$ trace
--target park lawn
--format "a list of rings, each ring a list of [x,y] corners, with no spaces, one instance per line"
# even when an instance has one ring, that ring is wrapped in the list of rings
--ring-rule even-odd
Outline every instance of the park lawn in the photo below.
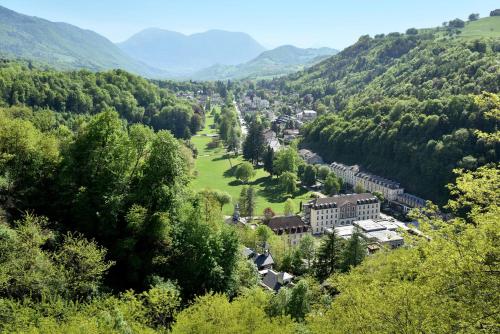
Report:
[[[198,155],[195,162],[195,178],[191,184],[192,188],[196,190],[209,189],[225,191],[231,195],[234,203],[238,200],[240,192],[245,185],[232,176],[232,172],[236,166],[244,161],[241,156],[236,157],[228,155],[224,148],[208,149],[207,144],[213,139],[207,135],[217,133],[209,127],[213,122],[213,118],[210,114],[206,120],[205,129],[199,133],[201,135],[193,136],[191,140],[198,150]],[[261,168],[256,170],[256,176],[247,183],[256,188],[257,198],[256,202],[257,206],[255,214],[260,216],[265,208],[270,207],[278,214],[282,214],[284,210],[284,204],[286,199],[278,189],[277,178],[270,178],[269,174]],[[305,202],[311,199],[311,193],[299,188],[293,199],[297,212],[300,208],[300,201]],[[231,215],[234,210],[234,204],[230,205],[226,205],[223,210],[225,215]]]
[[[207,135],[216,134],[216,132],[212,127],[214,124],[214,119],[212,115],[207,115],[205,119],[205,125],[203,129],[196,134],[201,135]],[[221,108],[219,107],[215,107],[213,108],[218,110]]]

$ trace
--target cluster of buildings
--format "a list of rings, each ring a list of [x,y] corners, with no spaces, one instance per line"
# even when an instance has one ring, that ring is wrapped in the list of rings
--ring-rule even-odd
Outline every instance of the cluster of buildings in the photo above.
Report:
[[[303,111],[298,113],[297,116],[298,119],[303,122],[306,122],[314,120],[317,116],[317,112],[313,110],[305,110]]]
[[[208,100],[210,100],[211,105],[221,105],[224,103],[224,99],[217,93],[213,93],[209,95],[205,92],[201,90],[200,90],[192,92],[190,91],[180,91],[176,93],[176,96],[183,99],[195,101],[202,106],[205,106]]]
[[[254,112],[264,110],[269,108],[270,104],[270,103],[267,99],[263,99],[257,96],[247,96],[243,97],[241,105],[242,105],[242,111],[249,112]]]
[[[334,232],[341,238],[350,239],[355,232],[366,241],[367,253],[373,253],[382,248],[394,249],[404,245],[404,239],[401,233],[405,232],[416,235],[421,235],[420,231],[393,218],[380,213],[380,202],[378,198],[368,193],[360,194],[347,194],[330,197],[314,199],[303,205],[302,215],[273,217],[263,222],[273,231],[291,246],[297,246],[304,237],[308,235],[318,236]],[[270,291],[276,291],[286,286],[293,286],[294,276],[286,272],[280,272],[273,269],[275,262],[268,250],[261,254],[247,247],[242,250],[245,258],[254,263],[259,273],[261,279],[260,283],[262,287]]]
[[[380,202],[377,197],[369,193],[360,194],[346,194],[314,199],[302,205],[302,214],[298,215],[274,217],[264,222],[276,235],[280,236],[291,246],[297,246],[306,235],[319,236],[330,232],[334,229],[343,237],[350,237],[354,228],[359,228],[368,243],[372,245],[381,246],[400,247],[403,243],[403,238],[396,233],[399,228],[407,229],[405,224],[392,218],[382,218],[380,211]],[[381,232],[380,224],[384,224],[386,231]],[[375,230],[373,226],[379,226]],[[392,225],[388,226],[390,221]]]
[[[404,245],[404,239],[400,233],[404,231],[419,235],[419,231],[392,217],[380,213],[380,202],[377,197],[369,193],[360,194],[344,194],[328,197],[314,199],[302,205],[302,215],[274,217],[264,222],[276,235],[280,236],[291,246],[297,246],[306,235],[319,236],[334,231],[340,236],[347,239],[357,230],[369,245],[368,251],[373,252],[381,247],[396,248]]]
[[[375,219],[371,219],[356,221],[352,225],[336,227],[335,230],[337,235],[345,239],[349,239],[353,233],[358,232],[368,243],[368,252],[372,253],[379,249],[380,244],[381,245],[391,249],[398,248],[404,244],[404,238],[397,232],[403,230],[411,233],[415,230],[407,226],[407,225],[392,218],[379,218]]]
[[[399,183],[373,174],[361,171],[358,165],[349,166],[341,163],[333,162],[330,166],[331,171],[345,183],[353,187],[360,185],[363,189],[372,193],[376,192],[381,193],[388,202],[393,206],[397,207],[402,211],[406,213],[412,208],[420,208],[425,206],[425,200],[417,196],[404,192],[404,190]]]
[[[330,166],[331,171],[345,183],[354,187],[359,184],[364,189],[370,192],[379,192],[388,200],[395,200],[399,194],[403,194],[404,189],[400,187],[400,184],[394,181],[386,179],[382,177],[360,171],[360,167],[357,165],[350,166],[335,162],[333,162]]]
[[[259,273],[261,280],[260,285],[267,290],[277,292],[283,287],[288,286],[293,286],[293,280],[294,276],[286,272],[280,272],[273,269],[274,264],[274,260],[271,255],[267,250],[262,254],[258,253],[253,250],[249,248],[245,247],[243,250],[243,256],[248,260],[254,263]]]

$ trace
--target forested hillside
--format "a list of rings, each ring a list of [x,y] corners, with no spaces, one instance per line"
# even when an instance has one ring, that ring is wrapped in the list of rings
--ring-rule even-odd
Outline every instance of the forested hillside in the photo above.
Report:
[[[71,24],[54,22],[21,14],[0,6],[0,56],[12,58],[29,60],[35,63],[47,65],[51,67],[64,70],[87,69],[95,71],[118,68],[148,76],[161,76],[160,71],[144,64],[128,56],[108,39],[92,31],[81,29]]]
[[[399,181],[411,192],[443,203],[447,196],[444,185],[453,180],[452,169],[458,167],[470,169],[498,160],[499,148],[498,137],[488,138],[480,133],[496,133],[500,124],[498,118],[500,79],[500,40],[491,38],[475,39],[464,39],[456,36],[458,29],[410,30],[405,34],[393,33],[386,36],[380,35],[374,37],[364,36],[356,43],[335,56],[309,69],[282,79],[261,83],[261,87],[278,91],[286,102],[294,91],[302,98],[301,102],[304,106],[314,108],[326,114],[305,128],[305,144],[315,149],[328,160],[360,164],[371,171]]]
[[[58,113],[58,117],[73,118],[77,115],[87,115],[96,114],[111,108],[117,111],[122,118],[132,123],[137,122],[149,125],[157,130],[164,129],[171,130],[177,138],[188,138],[202,127],[203,121],[203,109],[196,105],[179,99],[172,93],[144,79],[121,70],[94,73],[89,71],[61,72],[50,70],[41,70],[18,62],[2,61],[0,65],[0,103],[6,106],[17,105],[26,105],[36,110],[49,109]]]

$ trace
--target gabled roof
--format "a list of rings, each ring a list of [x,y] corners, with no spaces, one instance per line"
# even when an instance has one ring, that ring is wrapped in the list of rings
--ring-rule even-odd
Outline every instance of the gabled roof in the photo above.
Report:
[[[274,263],[274,261],[270,253],[266,253],[268,254],[259,254],[254,258],[254,262],[256,265],[258,269],[259,269],[266,266],[273,265]]]
[[[244,247],[242,251],[244,257],[248,258],[247,259],[253,256],[256,253],[253,250],[247,247]]]
[[[282,286],[287,284],[292,281],[293,276],[285,272],[276,272],[272,270],[269,270],[262,279],[262,284],[269,289],[274,291],[278,291]]]
[[[309,225],[305,224],[305,223],[300,216],[295,215],[293,216],[277,216],[270,219],[266,224],[272,231],[279,235],[285,233],[289,234],[292,233],[303,233],[308,231]]]

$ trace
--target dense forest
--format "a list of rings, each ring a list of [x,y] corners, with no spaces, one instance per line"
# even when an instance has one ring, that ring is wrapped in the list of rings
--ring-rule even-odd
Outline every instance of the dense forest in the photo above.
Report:
[[[132,123],[141,123],[152,126],[156,130],[166,129],[172,131],[177,138],[188,138],[202,127],[204,118],[203,108],[196,104],[179,99],[169,90],[161,88],[157,85],[145,79],[121,70],[94,73],[89,71],[61,72],[50,70],[40,70],[29,63],[25,64],[19,62],[4,61],[0,62],[0,105],[8,106],[15,105],[25,105],[36,110],[48,109],[58,113],[57,117],[72,120],[77,115],[89,115],[98,113],[110,108],[116,110],[122,118]]]
[[[500,125],[498,116],[500,80],[500,43],[498,39],[483,39],[465,40],[454,36],[453,30],[423,30],[409,29],[406,34],[395,33],[373,37],[363,36],[354,44],[335,56],[309,69],[287,77],[259,83],[261,87],[279,94],[284,101],[297,102],[290,98],[298,95],[301,106],[314,108],[324,115],[304,129],[304,145],[312,147],[328,160],[360,164],[370,171],[400,181],[409,191],[441,203],[446,202],[447,194],[443,186],[453,180],[452,169],[459,167],[470,169],[499,160],[499,141],[481,134],[494,133]]]
[[[223,222],[220,203],[215,193],[208,191],[193,193],[187,186],[191,174],[190,151],[167,131],[155,131],[141,124],[128,124],[112,109],[88,117],[73,131],[58,122],[46,122],[51,113],[17,106],[0,109],[0,153],[0,331],[10,333],[260,333],[272,331],[283,333],[427,332],[438,333],[494,333],[498,328],[500,235],[498,230],[500,173],[498,165],[469,172],[457,171],[457,183],[450,186],[452,197],[447,206],[456,218],[443,222],[432,206],[415,216],[427,238],[406,235],[408,247],[390,251],[386,250],[343,267],[351,248],[359,248],[355,238],[345,244],[333,234],[323,239],[317,253],[308,253],[319,270],[327,260],[328,271],[302,273],[294,287],[271,294],[259,287],[257,269],[241,255],[241,244],[257,243],[268,232],[265,228],[240,230]],[[300,255],[298,264],[294,255],[289,260],[290,270],[303,265]]]

